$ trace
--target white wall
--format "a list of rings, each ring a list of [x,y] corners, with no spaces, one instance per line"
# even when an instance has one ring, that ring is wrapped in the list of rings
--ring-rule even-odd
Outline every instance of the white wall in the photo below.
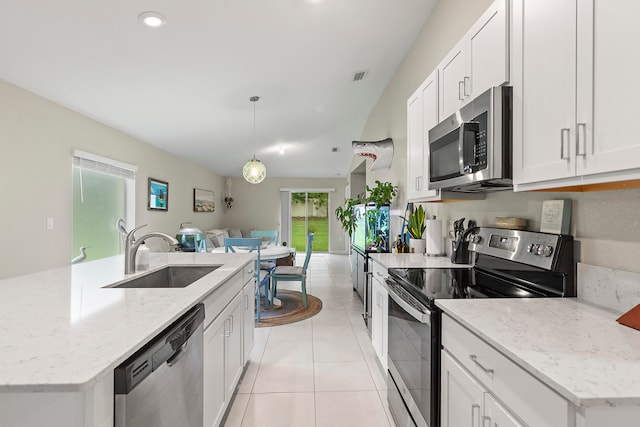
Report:
[[[573,200],[573,210],[571,232],[578,241],[576,259],[586,263],[631,271],[640,272],[640,215],[640,190],[620,190],[615,191],[584,193],[522,193],[504,192],[488,194],[486,200],[450,203],[433,203],[425,205],[428,211],[446,222],[463,217],[475,219],[480,225],[493,226],[495,216],[515,216],[528,218],[531,230],[539,230],[542,200],[564,198]],[[406,100],[426,77],[433,71],[444,56],[489,6],[493,0],[440,0],[411,49],[397,70],[369,117],[360,140],[379,140],[390,136],[394,141],[394,159],[390,170],[367,172],[366,183],[371,186],[375,180],[388,181],[399,186],[399,194],[393,204],[393,208],[404,210],[406,202]],[[402,223],[398,220],[391,223],[393,236],[398,234]],[[362,160],[354,156],[349,172],[355,169]]]
[[[280,190],[285,188],[303,190],[334,188],[335,192],[329,192],[329,212],[330,244],[329,251],[335,253],[345,253],[345,235],[335,217],[334,212],[336,208],[344,202],[345,179],[283,178],[266,178],[261,184],[251,184],[240,178],[232,178],[231,194],[234,200],[233,207],[228,210],[225,205],[222,223],[223,227],[271,230],[280,230]]]
[[[0,279],[70,264],[71,257],[72,209],[72,179],[71,156],[75,148],[139,166],[136,181],[136,224],[149,224],[146,231],[159,230],[175,236],[181,222],[192,221],[194,226],[205,229],[212,228],[222,221],[223,178],[193,164],[6,82],[0,81],[0,221],[3,227],[3,241],[0,247]],[[147,180],[149,176],[169,182],[169,208],[167,212],[148,211],[146,207],[147,199]],[[216,212],[212,214],[192,212],[193,187],[213,190],[216,194]],[[46,230],[46,218],[54,218],[54,230]]]

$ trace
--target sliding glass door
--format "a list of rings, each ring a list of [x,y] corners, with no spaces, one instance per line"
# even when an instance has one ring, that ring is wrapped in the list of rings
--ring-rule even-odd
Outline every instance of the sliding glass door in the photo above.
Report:
[[[328,252],[329,244],[329,192],[291,192],[291,246],[295,248],[298,252],[302,252],[306,251],[306,236],[310,233],[314,233],[314,237],[313,248],[314,252]]]

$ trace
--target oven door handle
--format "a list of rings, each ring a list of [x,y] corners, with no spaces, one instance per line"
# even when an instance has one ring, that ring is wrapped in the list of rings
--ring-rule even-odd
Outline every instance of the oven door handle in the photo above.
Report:
[[[421,323],[431,326],[431,311],[424,307],[425,313],[423,313],[418,310],[405,301],[405,300],[395,293],[390,286],[388,289],[389,296],[404,310],[410,315]]]

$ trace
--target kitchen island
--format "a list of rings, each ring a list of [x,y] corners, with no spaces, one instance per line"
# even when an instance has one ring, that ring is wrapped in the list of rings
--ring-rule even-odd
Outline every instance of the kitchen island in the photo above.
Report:
[[[501,396],[491,391],[492,387],[505,388],[500,382],[499,358],[503,356],[522,370],[552,390],[555,396],[565,402],[566,406],[563,425],[584,427],[610,425],[619,427],[637,425],[640,414],[640,332],[619,324],[614,320],[620,315],[571,298],[438,300],[436,304],[444,311],[443,330],[443,351],[451,353],[457,362],[474,374],[491,395],[504,402],[510,395]],[[523,412],[550,412],[550,407],[524,407]],[[531,392],[527,397],[528,405],[534,405],[538,396]],[[447,337],[448,329],[463,336],[462,341],[457,337]],[[480,344],[488,345],[486,350],[471,343],[477,339]],[[516,415],[522,417],[517,409],[511,408]],[[492,356],[491,351],[497,351],[497,356]],[[476,369],[482,364],[484,371]],[[443,371],[443,384],[447,377]],[[464,348],[469,354],[458,351]],[[510,381],[516,381],[512,374]],[[490,370],[492,375],[485,375]]]
[[[150,271],[166,265],[215,265],[220,267],[185,288],[142,289],[104,288],[149,272],[125,275],[123,255],[8,279],[0,281],[0,338],[0,416],[3,426],[37,425],[47,419],[47,425],[113,426],[113,369],[196,304],[213,295],[233,278],[243,274],[243,270],[256,256],[252,254],[153,253],[150,260]],[[57,423],[58,415],[65,423]]]

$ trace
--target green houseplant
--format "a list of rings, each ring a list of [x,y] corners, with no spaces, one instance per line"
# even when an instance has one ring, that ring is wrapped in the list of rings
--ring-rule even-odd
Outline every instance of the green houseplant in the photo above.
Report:
[[[410,214],[407,228],[410,235],[410,244],[411,252],[420,253],[424,253],[426,248],[426,240],[421,238],[426,228],[425,221],[425,213],[422,205],[418,205],[418,208],[416,209]]]
[[[341,225],[344,231],[351,236],[356,227],[357,218],[353,211],[354,206],[361,203],[374,203],[378,206],[382,206],[386,204],[390,204],[391,200],[397,195],[398,188],[389,182],[383,182],[376,180],[376,186],[372,188],[367,185],[364,199],[345,199],[345,202],[335,210],[336,218]]]
[[[397,186],[392,185],[390,182],[383,182],[376,180],[376,185],[374,188],[370,188],[367,184],[366,188],[367,194],[367,202],[374,203],[378,206],[381,206],[386,204],[390,204],[391,200],[396,196],[398,191]]]
[[[348,233],[350,237],[353,233],[356,227],[357,220],[356,215],[353,210],[353,207],[361,202],[357,199],[346,199],[344,203],[335,210],[336,219],[339,221],[344,231]]]

